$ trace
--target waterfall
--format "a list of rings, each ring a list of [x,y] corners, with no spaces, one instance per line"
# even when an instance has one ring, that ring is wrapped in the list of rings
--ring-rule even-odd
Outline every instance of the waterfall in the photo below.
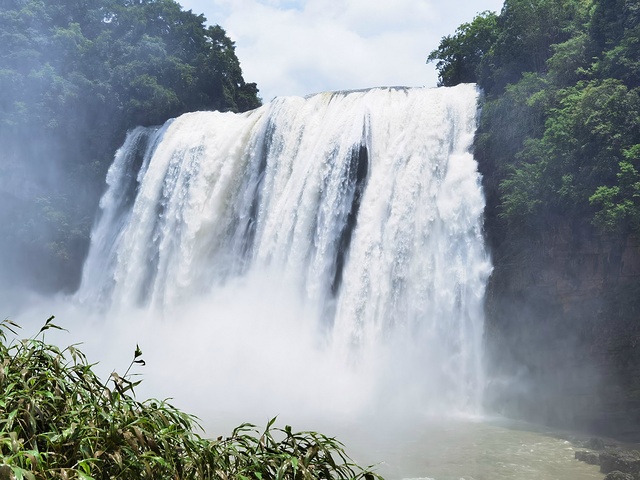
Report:
[[[371,381],[370,395],[383,399],[380,377],[386,391],[403,392],[431,412],[474,412],[481,406],[482,371],[483,298],[491,264],[483,242],[482,223],[484,200],[476,162],[470,152],[476,125],[478,91],[472,84],[449,88],[427,89],[385,88],[281,98],[244,114],[209,112],[187,113],[159,128],[137,128],[129,133],[107,175],[108,188],[101,202],[101,215],[93,230],[90,250],[77,298],[83,303],[117,311],[137,310],[165,312],[211,296],[252,276],[267,279],[259,284],[273,295],[286,290],[296,299],[298,323],[315,331],[314,348]],[[252,302],[252,291],[247,291],[243,301]],[[235,322],[215,316],[211,322]]]

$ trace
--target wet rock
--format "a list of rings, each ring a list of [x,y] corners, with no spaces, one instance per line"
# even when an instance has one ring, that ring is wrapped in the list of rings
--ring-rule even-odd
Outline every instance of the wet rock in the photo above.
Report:
[[[575,451],[575,457],[576,459],[587,463],[593,465],[599,465],[600,463],[599,454],[594,452],[586,451]]]
[[[611,451],[600,453],[599,457],[600,461],[600,472],[607,474],[616,471],[633,474],[637,474],[640,473],[640,454],[637,452],[620,452]]]
[[[604,450],[606,445],[605,444],[604,440],[600,439],[602,438],[597,438],[593,437],[595,438],[591,438],[586,442],[585,443],[584,447],[587,448],[594,450]]]
[[[621,471],[614,471],[609,473],[605,476],[604,480],[634,480],[637,478],[632,475],[632,474],[620,472]]]

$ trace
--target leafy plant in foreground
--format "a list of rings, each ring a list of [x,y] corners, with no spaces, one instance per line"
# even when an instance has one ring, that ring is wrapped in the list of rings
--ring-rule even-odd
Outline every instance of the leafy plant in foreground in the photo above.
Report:
[[[238,426],[229,437],[215,440],[203,439],[193,431],[199,426],[195,417],[180,411],[165,401],[151,400],[140,402],[133,397],[134,389],[139,383],[130,381],[129,370],[135,364],[144,364],[141,351],[137,346],[131,363],[124,376],[113,373],[110,378],[112,388],[102,382],[93,371],[84,354],[73,345],[62,350],[44,342],[44,333],[51,328],[60,329],[50,317],[35,337],[24,340],[7,342],[7,331],[16,334],[18,325],[8,320],[0,322],[0,479],[217,479],[381,479],[377,475],[352,463],[337,440],[315,432],[294,433],[290,427],[274,428],[272,419],[262,433],[251,423]]]

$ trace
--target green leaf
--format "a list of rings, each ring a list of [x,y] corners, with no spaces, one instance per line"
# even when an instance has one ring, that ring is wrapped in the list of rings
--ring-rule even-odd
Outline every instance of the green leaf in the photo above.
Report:
[[[30,472],[27,470],[15,466],[11,466],[11,467],[16,478],[16,480],[22,480],[26,478],[28,480],[35,480],[35,476]]]

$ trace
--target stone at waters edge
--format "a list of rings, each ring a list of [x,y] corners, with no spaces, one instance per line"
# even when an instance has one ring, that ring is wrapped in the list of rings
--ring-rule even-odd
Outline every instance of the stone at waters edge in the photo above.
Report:
[[[606,446],[605,442],[601,438],[593,437],[595,438],[590,438],[584,445],[585,448],[588,448],[594,450],[604,450]]]
[[[600,463],[599,454],[594,452],[582,451],[575,451],[575,457],[576,459],[592,465],[599,465]]]
[[[602,473],[608,474],[605,480],[624,480],[628,479],[633,480],[640,477],[640,453],[635,451],[608,451],[599,453],[587,451],[575,451],[575,458],[588,464],[599,465]]]
[[[632,474],[625,473],[618,471],[613,471],[605,476],[604,480],[635,480],[635,478]]]
[[[637,452],[613,452],[602,452],[599,456],[601,472],[605,474],[616,471],[620,471],[625,473],[636,474],[640,473],[640,454]]]

